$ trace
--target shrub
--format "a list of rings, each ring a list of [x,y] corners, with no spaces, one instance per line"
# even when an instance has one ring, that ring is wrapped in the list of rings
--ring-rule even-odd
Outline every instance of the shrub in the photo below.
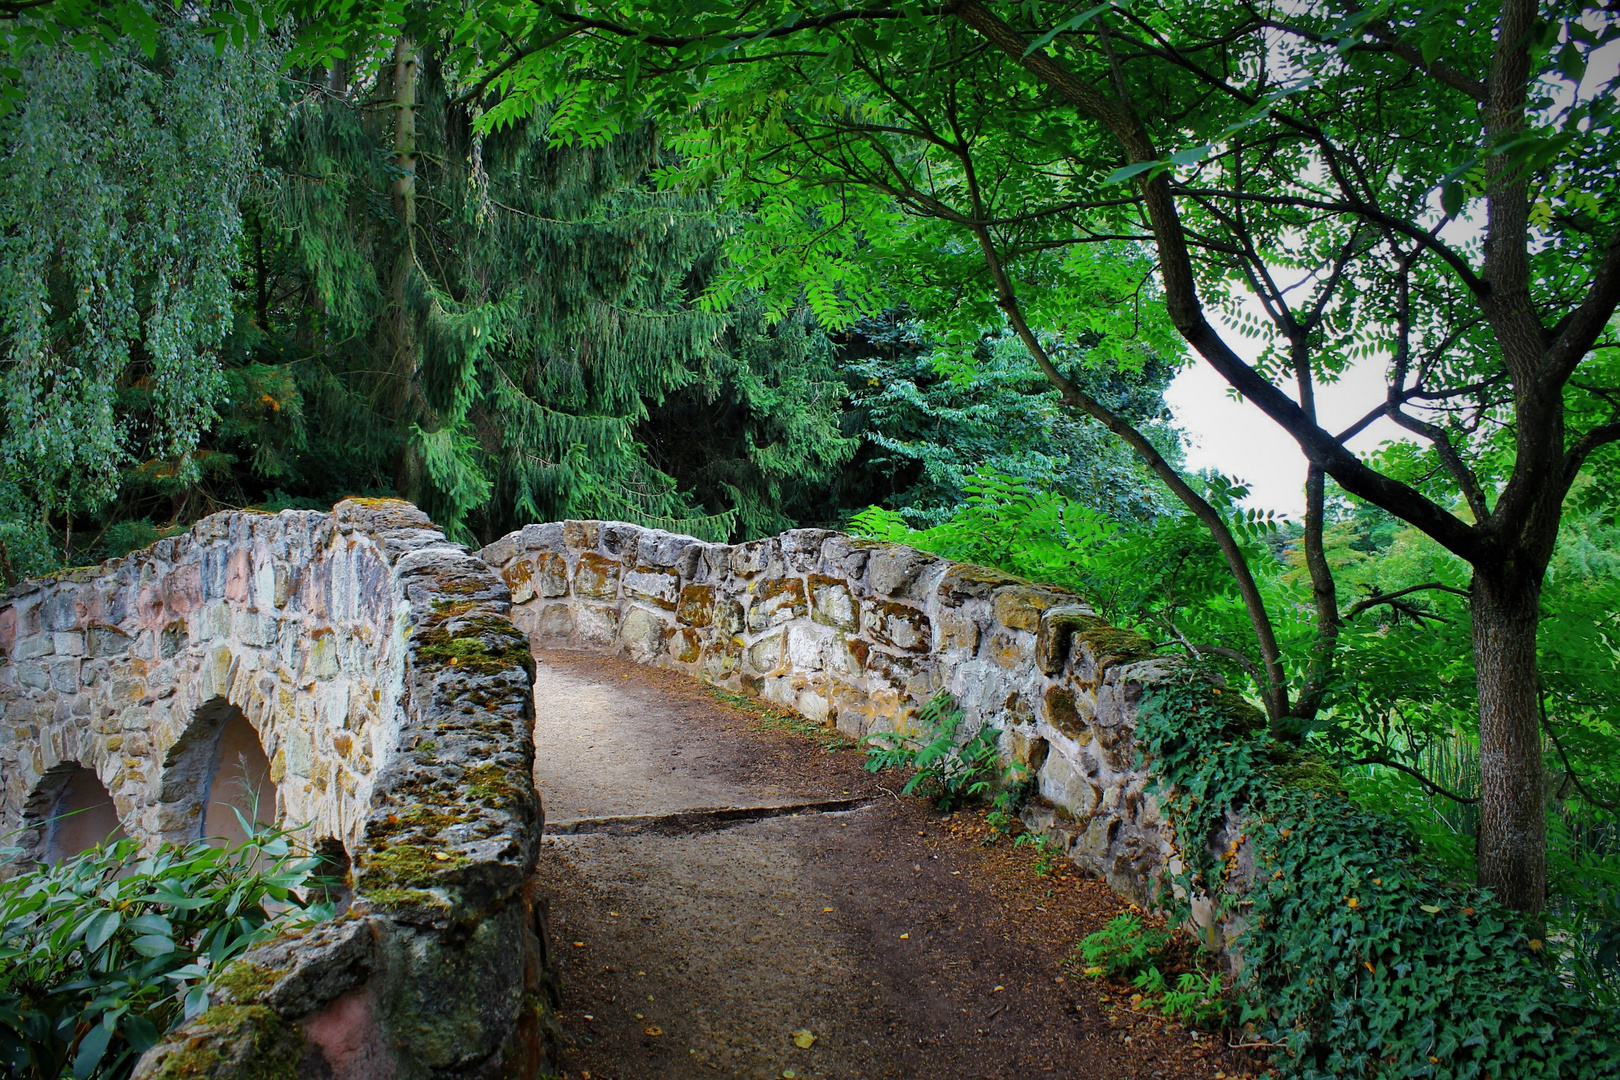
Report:
[[[143,856],[135,840],[122,840],[63,861],[24,869],[0,884],[0,1073],[37,1080],[114,1080],[129,1074],[137,1058],[171,1027],[209,1007],[209,978],[241,953],[296,920],[324,917],[331,912],[299,898],[320,861],[296,853],[285,830],[259,827],[242,843],[221,849],[199,841],[181,848],[167,843]],[[0,855],[13,868],[22,860],[22,851],[8,847]]]

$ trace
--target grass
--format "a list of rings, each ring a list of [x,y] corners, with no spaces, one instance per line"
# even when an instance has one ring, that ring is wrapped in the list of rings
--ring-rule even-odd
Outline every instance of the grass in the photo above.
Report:
[[[711,684],[705,684],[708,691],[716,700],[743,713],[748,718],[749,726],[759,731],[787,733],[814,741],[829,753],[855,748],[858,744],[837,731],[798,715],[774,708],[749,695],[731,692]]]

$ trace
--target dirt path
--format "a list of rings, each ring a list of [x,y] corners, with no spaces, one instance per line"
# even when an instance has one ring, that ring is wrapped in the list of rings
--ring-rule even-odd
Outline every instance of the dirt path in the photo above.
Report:
[[[1119,990],[1069,979],[1059,964],[1075,943],[1122,908],[1103,886],[1066,871],[1047,878],[1031,873],[1025,851],[977,844],[976,817],[939,815],[924,803],[887,794],[852,750],[831,754],[806,737],[757,731],[748,718],[681,676],[607,658],[542,652],[536,684],[536,776],[549,818],[539,873],[552,897],[552,925],[562,963],[565,1075],[582,1080],[681,1080],[698,1077],[936,1080],[1243,1076],[1254,1067],[1209,1036],[1198,1038],[1121,1004]]]

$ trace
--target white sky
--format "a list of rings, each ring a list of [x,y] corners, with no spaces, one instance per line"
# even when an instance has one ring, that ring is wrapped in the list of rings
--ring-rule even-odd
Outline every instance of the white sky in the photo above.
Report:
[[[1190,471],[1212,468],[1249,486],[1251,493],[1244,505],[1284,513],[1297,519],[1303,515],[1306,462],[1297,444],[1283,429],[1248,401],[1235,398],[1226,381],[1200,358],[1176,376],[1165,395],[1186,438]],[[1384,358],[1364,360],[1333,385],[1317,387],[1318,412],[1323,428],[1340,432],[1379,403],[1386,394]],[[1390,421],[1381,418],[1348,444],[1352,451],[1365,452],[1385,441],[1408,435]],[[1260,350],[1260,341],[1243,337],[1211,317],[1211,322],[1237,352],[1251,362]]]

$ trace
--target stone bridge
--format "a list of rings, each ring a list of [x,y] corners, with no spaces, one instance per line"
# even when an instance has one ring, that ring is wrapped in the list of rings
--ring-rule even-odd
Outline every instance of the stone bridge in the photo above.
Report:
[[[150,845],[239,832],[232,808],[302,826],[309,845],[352,867],[353,900],[341,917],[311,933],[258,948],[226,974],[227,998],[142,1061],[145,1076],[302,1075],[314,1076],[529,1075],[541,1064],[545,985],[543,939],[526,889],[541,827],[533,785],[531,665],[527,644],[508,621],[508,590],[488,569],[405,502],[350,500],[330,512],[224,513],[118,561],[20,585],[0,610],[0,707],[0,827],[39,857],[69,855],[115,828]]]
[[[300,826],[309,845],[349,871],[353,891],[342,916],[310,933],[258,947],[221,979],[223,1001],[142,1059],[141,1077],[241,1076],[273,1059],[283,1074],[314,1077],[529,1076],[547,1065],[545,1030],[554,997],[534,864],[542,825],[534,783],[533,649],[616,653],[759,698],[851,736],[915,729],[920,707],[943,690],[962,708],[961,738],[988,728],[1004,759],[1035,785],[1024,820],[1123,896],[1148,900],[1176,852],[1134,755],[1134,711],[1144,689],[1169,673],[1144,640],[1107,626],[1076,596],[903,548],[812,529],[738,545],[711,544],[622,523],[568,522],[526,527],[472,556],[404,502],[348,500],[330,512],[224,513],[121,560],[20,585],[0,609],[0,826],[37,858],[61,858],[119,830],[148,844],[237,834],[236,813]],[[552,713],[569,707],[544,695],[580,693],[578,683],[550,681],[539,690]],[[540,776],[565,777],[571,767],[551,743]]]

